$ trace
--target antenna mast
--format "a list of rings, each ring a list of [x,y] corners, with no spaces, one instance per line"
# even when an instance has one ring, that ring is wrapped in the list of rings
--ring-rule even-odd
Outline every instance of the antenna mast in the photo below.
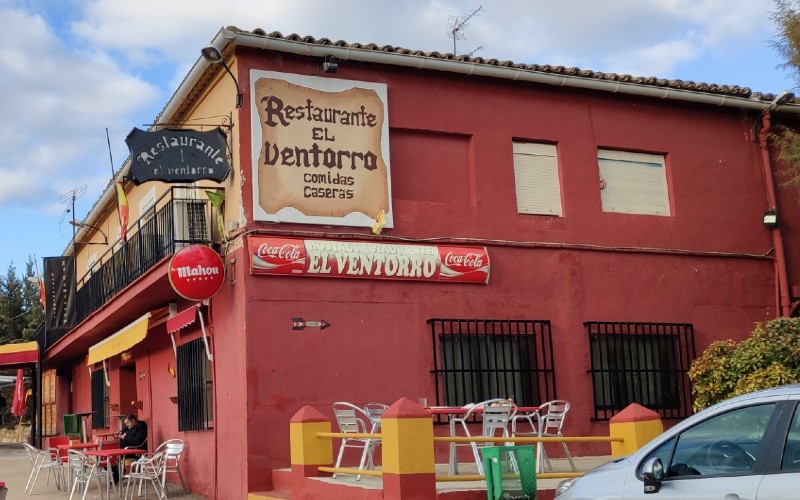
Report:
[[[73,223],[76,221],[75,216],[75,200],[85,193],[89,185],[83,185],[64,194],[59,197],[59,202],[68,206],[62,213],[59,223],[63,222],[67,216],[67,214],[71,214]],[[72,238],[74,242],[76,232],[76,228],[75,224],[72,224]]]
[[[469,20],[484,11],[482,6],[480,6],[465,17],[457,16],[449,16],[447,25],[448,31],[448,36],[453,39],[453,55],[457,55],[457,40],[466,38],[464,31],[468,24]],[[471,53],[471,54],[480,49],[480,47]]]

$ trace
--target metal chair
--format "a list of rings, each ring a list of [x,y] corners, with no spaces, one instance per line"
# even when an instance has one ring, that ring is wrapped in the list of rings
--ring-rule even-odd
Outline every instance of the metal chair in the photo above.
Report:
[[[156,449],[155,453],[163,452],[164,462],[163,472],[161,480],[162,489],[166,492],[167,487],[166,478],[167,473],[177,473],[184,493],[189,493],[180,468],[180,457],[185,447],[185,442],[181,439],[171,439],[164,442]]]
[[[335,402],[333,406],[334,415],[341,433],[371,433],[374,424],[372,419],[366,411],[355,405],[345,402]],[[363,449],[359,465],[359,470],[363,470],[365,466],[370,470],[374,469],[373,453],[376,447],[381,445],[381,440],[377,438],[353,438],[343,437],[335,466],[338,469],[346,448],[359,448]],[[357,475],[355,480],[360,480],[361,475]],[[332,477],[336,478],[336,472]]]
[[[459,425],[463,431],[462,437],[473,437],[468,424],[479,416],[481,421],[481,432],[480,436],[493,437],[503,436],[510,437],[508,425],[518,409],[513,401],[506,399],[491,399],[471,406],[462,417],[451,417],[450,422],[450,436],[459,437],[458,429]],[[457,447],[467,445],[471,447],[479,475],[483,473],[483,466],[479,448],[487,446],[496,446],[496,443],[486,442],[458,443],[450,442],[449,475],[458,475],[458,466]]]
[[[134,483],[138,483],[140,491],[146,481],[152,485],[159,499],[165,500],[167,497],[161,482],[164,475],[164,468],[165,464],[163,452],[159,452],[149,456],[143,456],[131,465],[130,472],[123,476],[127,481],[124,499],[128,500],[128,493]],[[144,493],[145,500],[147,499],[147,489],[145,484]],[[135,492],[132,491],[130,499],[133,499]]]
[[[380,432],[381,422],[382,416],[384,412],[388,409],[389,405],[383,403],[375,402],[370,402],[365,405],[363,409],[367,414],[372,422],[372,427],[370,432],[375,433]]]
[[[538,412],[531,415],[529,421],[531,426],[539,437],[563,437],[562,430],[566,414],[570,407],[570,402],[563,400],[553,400],[540,405]],[[544,447],[544,443],[537,443],[537,464],[545,463],[552,471],[552,465]],[[571,471],[577,471],[574,461],[569,451],[566,443],[562,441],[561,444],[571,467]],[[516,429],[514,435],[530,435]],[[518,422],[519,418],[512,425],[513,429]],[[533,422],[534,418],[536,421],[535,426]],[[537,466],[541,469],[541,465]]]
[[[85,499],[88,492],[88,488],[92,478],[97,478],[98,491],[102,499],[104,489],[101,480],[105,481],[108,472],[98,469],[97,464],[81,452],[77,450],[67,450],[67,463],[70,470],[70,474],[73,479],[72,487],[70,493],[70,500],[79,486],[82,490],[82,499]]]
[[[50,474],[53,473],[57,488],[61,489],[61,484],[63,480],[63,473],[57,453],[52,453],[51,450],[40,450],[27,443],[22,443],[25,449],[31,462],[32,466],[30,475],[26,484],[25,491],[28,495],[32,494],[33,489],[41,471],[46,470],[48,475],[47,478],[47,484],[49,484]]]

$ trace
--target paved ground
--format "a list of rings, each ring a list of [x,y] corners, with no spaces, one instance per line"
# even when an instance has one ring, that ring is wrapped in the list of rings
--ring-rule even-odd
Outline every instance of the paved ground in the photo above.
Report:
[[[6,500],[67,500],[69,491],[63,492],[57,489],[51,476],[49,483],[47,476],[41,474],[30,496],[23,493],[31,469],[31,465],[23,448],[18,445],[0,445],[0,482],[5,482],[8,489]],[[360,481],[356,481],[354,476],[344,474],[335,478],[320,478],[320,480],[340,483],[369,489],[382,487],[381,477],[363,476]],[[437,490],[442,491],[482,489],[486,486],[474,481],[460,481],[458,482],[437,483]],[[596,457],[575,457],[576,465],[579,471],[583,472],[610,459],[607,455]],[[170,499],[191,500],[207,500],[200,496],[182,493],[179,485],[170,484],[168,495]],[[567,461],[563,459],[552,459],[554,472],[566,472],[570,470]],[[553,489],[561,479],[545,479],[537,481],[539,489]],[[104,498],[99,495],[97,485],[92,483],[86,498],[93,500]],[[465,463],[460,466],[461,474],[472,474],[476,473],[474,464]],[[447,475],[447,464],[437,464],[437,473]],[[151,486],[148,493],[148,498],[157,498]]]
[[[31,470],[31,464],[24,449],[20,446],[10,445],[0,445],[0,482],[5,482],[8,489],[6,500],[23,500],[27,499],[42,500],[67,500],[69,496],[69,490],[64,492],[57,489],[52,476],[48,479],[44,472],[40,475],[30,497],[23,492]],[[168,490],[169,499],[175,498],[183,500],[206,500],[199,496],[182,493],[180,485],[176,486],[171,484]],[[86,499],[96,500],[101,498],[96,483],[91,483]],[[151,486],[148,492],[148,498],[157,499],[154,491]],[[74,498],[81,498],[76,494]],[[113,490],[111,497],[114,498]],[[102,496],[105,498],[105,491]]]

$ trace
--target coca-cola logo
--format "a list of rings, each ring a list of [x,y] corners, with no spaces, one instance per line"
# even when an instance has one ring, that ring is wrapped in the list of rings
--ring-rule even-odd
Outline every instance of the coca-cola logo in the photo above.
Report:
[[[447,252],[444,260],[444,264],[451,268],[456,267],[471,269],[479,269],[485,266],[482,254],[472,252],[459,254],[454,252]]]
[[[284,261],[293,261],[299,259],[303,254],[302,249],[300,244],[286,243],[279,245],[271,246],[267,243],[264,243],[258,246],[257,253],[258,257],[262,259],[276,259]]]

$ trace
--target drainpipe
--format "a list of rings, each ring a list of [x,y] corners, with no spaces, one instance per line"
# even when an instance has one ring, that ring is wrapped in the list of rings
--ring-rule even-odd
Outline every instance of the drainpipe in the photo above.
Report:
[[[777,286],[776,291],[776,301],[777,309],[782,317],[790,317],[791,305],[783,241],[780,222],[776,225],[771,230],[773,239],[775,268]],[[773,211],[777,209],[776,195],[771,162],[768,145],[768,135],[771,128],[771,117],[770,110],[766,110],[761,116],[762,124],[758,139],[761,152],[762,165],[769,208]]]

